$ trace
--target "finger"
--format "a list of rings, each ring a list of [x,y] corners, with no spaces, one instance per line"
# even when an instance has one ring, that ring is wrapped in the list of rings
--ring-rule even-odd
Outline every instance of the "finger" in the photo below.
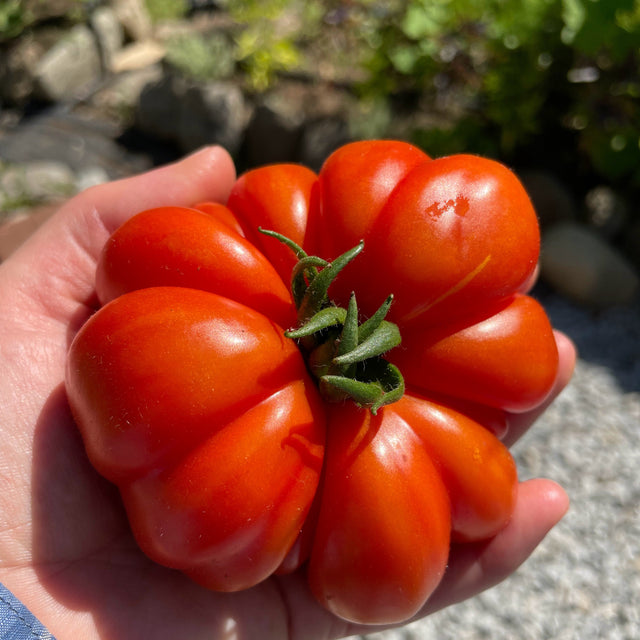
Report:
[[[189,206],[201,201],[212,201],[225,203],[235,180],[235,169],[232,160],[227,152],[219,147],[208,147],[198,151],[176,163],[164,166],[140,175],[97,186],[87,190],[78,196],[70,207],[70,222],[77,222],[73,217],[81,217],[88,214],[90,224],[97,217],[109,235],[126,220],[135,214],[146,209],[161,206]]]
[[[559,355],[559,365],[556,380],[550,393],[541,405],[532,410],[525,413],[508,415],[508,429],[502,441],[508,446],[512,446],[544,412],[568,384],[572,376],[575,366],[577,355],[575,345],[566,335],[558,331],[554,331]]]
[[[447,572],[436,591],[431,597],[422,616],[471,597],[499,583],[511,574],[527,559],[553,526],[557,524],[567,511],[569,504],[568,497],[562,488],[550,480],[538,479],[520,483],[515,513],[506,528],[488,542],[462,545],[452,548]]]
[[[38,309],[46,302],[46,310],[63,319],[74,311],[65,302],[84,301],[89,299],[93,292],[96,262],[100,252],[110,234],[128,218],[145,209],[166,205],[190,205],[206,200],[225,202],[235,180],[235,169],[228,153],[219,147],[210,147],[199,151],[176,163],[136,176],[90,188],[70,200],[17,251],[3,266],[7,282],[13,281],[27,294],[26,298],[38,301]],[[51,308],[51,303],[62,303],[62,308]]]

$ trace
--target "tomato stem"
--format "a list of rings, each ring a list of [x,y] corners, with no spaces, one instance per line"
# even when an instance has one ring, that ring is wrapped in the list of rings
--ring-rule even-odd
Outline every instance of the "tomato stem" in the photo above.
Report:
[[[364,248],[363,241],[331,262],[316,256],[310,256],[294,242],[279,233],[258,228],[260,232],[275,238],[287,246],[296,254],[298,261],[292,270],[291,289],[298,313],[299,327],[285,332],[286,337],[296,340],[302,351],[306,352],[307,366],[318,382],[319,390],[326,400],[336,402],[348,399],[376,414],[378,409],[401,398],[404,392],[404,381],[401,373],[394,365],[383,359],[382,355],[402,342],[398,326],[385,320],[394,297],[390,294],[375,313],[362,324],[358,324],[359,313],[355,293],[352,293],[346,309],[335,305],[329,298],[328,289],[336,277]]]

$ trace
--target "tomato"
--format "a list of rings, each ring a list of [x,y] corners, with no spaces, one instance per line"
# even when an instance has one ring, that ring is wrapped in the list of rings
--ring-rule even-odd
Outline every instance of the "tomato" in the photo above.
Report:
[[[138,544],[156,562],[180,570],[208,588],[227,592],[247,588],[275,574],[304,568],[317,601],[346,620],[372,624],[396,623],[410,618],[423,606],[445,573],[451,541],[461,544],[491,538],[508,523],[514,508],[518,472],[499,436],[505,433],[506,413],[534,408],[548,396],[557,373],[558,357],[552,329],[542,306],[522,292],[537,266],[539,235],[535,212],[518,178],[500,163],[465,154],[435,160],[406,142],[370,141],[349,144],[332,154],[318,174],[298,165],[279,164],[255,169],[240,176],[226,204],[200,203],[192,207],[163,207],[136,214],[109,238],[97,267],[96,290],[102,306],[77,333],[69,353],[65,387],[91,462],[101,474],[118,485]]]

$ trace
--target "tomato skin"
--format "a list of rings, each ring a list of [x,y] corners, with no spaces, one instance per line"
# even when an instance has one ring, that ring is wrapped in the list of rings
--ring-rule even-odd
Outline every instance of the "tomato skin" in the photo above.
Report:
[[[321,170],[319,182],[322,203],[316,214],[318,221],[311,219],[315,231],[308,240],[307,246],[312,251],[328,259],[332,259],[354,246],[361,240],[370,237],[372,227],[392,194],[398,186],[415,167],[431,162],[428,155],[406,142],[373,140],[348,144],[335,151],[327,160]]]
[[[538,405],[549,393],[554,383],[558,364],[558,353],[551,325],[542,307],[531,297],[519,293],[505,303],[491,309],[492,315],[466,323],[454,323],[405,332],[403,345],[390,354],[391,359],[403,372],[408,383],[428,392],[437,392],[515,412],[525,411]]]
[[[97,269],[97,293],[104,306],[81,328],[70,349],[66,380],[70,405],[95,469],[119,486],[134,534],[142,550],[155,561],[182,571],[207,588],[228,592],[253,586],[270,575],[308,567],[309,584],[318,601],[343,619],[368,624],[390,624],[407,620],[422,607],[444,574],[451,541],[462,543],[488,539],[506,525],[514,508],[517,476],[514,460],[499,440],[507,428],[507,412],[525,411],[544,401],[555,380],[559,360],[552,329],[541,306],[522,292],[534,274],[539,248],[537,220],[526,193],[514,175],[498,163],[464,154],[435,160],[404,142],[369,141],[347,145],[329,157],[318,175],[298,165],[272,165],[249,171],[237,180],[227,204],[201,203],[192,208],[165,207],[136,215],[109,240]],[[388,318],[398,325],[403,343],[384,356],[404,373],[406,394],[374,415],[351,402],[327,403],[319,394],[296,344],[282,329],[296,324],[296,311],[287,287],[296,258],[290,249],[258,231],[259,226],[285,235],[310,253],[330,260],[364,240],[364,251],[342,271],[328,293],[342,307],[355,290],[362,319],[370,317],[389,293],[395,295]]]
[[[403,421],[390,405],[374,416],[350,403],[332,408],[329,415],[327,449],[320,510],[308,571],[310,586],[318,600],[333,613],[345,619],[376,624],[404,621],[417,612],[440,581],[447,563],[450,533],[450,508],[446,490],[436,468],[409,424]]]
[[[142,212],[125,222],[109,239],[101,255],[96,274],[96,287],[99,299],[104,304],[129,291],[155,286],[180,286],[210,291],[250,306],[286,327],[295,320],[290,293],[272,266],[256,248],[233,229],[228,219],[232,212],[218,204],[216,216],[209,206],[208,213],[183,207],[163,207]]]
[[[123,295],[101,309],[82,328],[70,346],[66,380],[68,399],[92,463],[103,476],[119,485],[138,542],[147,555],[168,566],[193,572],[199,579],[221,591],[250,587],[274,572],[294,542],[316,492],[322,464],[325,428],[324,410],[295,343],[284,338],[281,329],[263,315],[230,300],[208,292],[182,288],[147,288]]]
[[[390,408],[409,424],[421,441],[438,470],[450,498],[452,538],[457,542],[474,541],[490,538],[506,526],[515,507],[517,476],[515,463],[507,448],[487,429],[470,418],[445,404],[409,392]]]
[[[289,283],[292,270],[297,260],[292,251],[277,241],[258,232],[259,227],[280,232],[300,246],[306,244],[309,214],[315,207],[315,187],[317,180],[316,174],[306,167],[290,164],[276,164],[264,168],[249,171],[239,177],[231,192],[227,205],[235,214],[248,238],[263,252],[281,276],[284,282]]]
[[[181,569],[209,588],[221,591],[233,591],[250,587],[265,579],[279,567],[303,524],[318,484],[323,455],[322,409],[311,401],[302,381],[289,384],[219,429],[183,457],[157,474],[150,474],[123,487],[123,496],[133,530],[140,545],[150,557],[167,566]]]
[[[302,379],[309,394],[317,393],[294,341],[283,338],[282,329],[261,314],[228,299],[204,291],[174,287],[157,287],[135,291],[121,296],[104,307],[85,324],[72,343],[67,366],[67,393],[92,463],[105,477],[116,482],[133,479],[161,467],[199,443],[208,435],[276,391]]]
[[[457,155],[418,164],[398,184],[363,235],[366,250],[336,284],[333,294],[341,303],[356,285],[361,307],[371,314],[386,293],[393,293],[396,298],[389,318],[402,326],[419,320],[421,326],[463,317],[515,293],[530,276],[536,266],[539,249],[539,234],[536,215],[526,192],[515,176],[503,166],[491,160],[467,155]],[[345,234],[341,238],[342,247],[354,246],[359,239]],[[333,212],[338,219],[343,213],[339,204]],[[375,288],[361,285],[366,282],[375,283]],[[358,194],[358,182],[350,187]],[[320,182],[329,178],[321,173]]]

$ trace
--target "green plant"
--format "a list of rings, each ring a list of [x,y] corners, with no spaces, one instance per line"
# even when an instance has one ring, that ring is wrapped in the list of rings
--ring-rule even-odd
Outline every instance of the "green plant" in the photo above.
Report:
[[[166,59],[168,63],[172,65],[186,76],[194,79],[203,81],[228,77],[233,74],[235,67],[235,60],[233,45],[225,35],[218,33],[207,35],[194,33],[177,36],[168,41]]]
[[[189,8],[187,0],[145,0],[145,6],[150,17],[153,22],[159,22],[165,20],[179,19],[185,16]]]
[[[250,85],[254,90],[263,91],[272,84],[277,74],[295,69],[301,65],[303,57],[299,42],[305,35],[311,33],[317,25],[322,15],[321,3],[315,0],[305,2],[300,0],[240,0],[228,3],[228,11],[240,28],[236,37],[236,56],[247,75]]]
[[[7,0],[0,5],[0,41],[11,39],[19,34],[26,26],[28,22],[24,9],[20,0]]]

